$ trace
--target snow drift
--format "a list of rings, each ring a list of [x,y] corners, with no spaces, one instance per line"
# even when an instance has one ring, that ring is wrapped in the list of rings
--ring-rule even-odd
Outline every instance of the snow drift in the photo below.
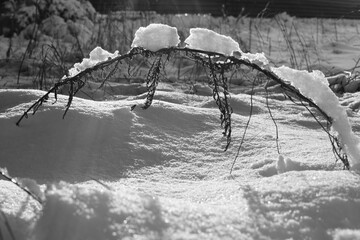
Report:
[[[255,106],[252,124],[240,158],[234,169],[233,176],[229,178],[229,169],[236,149],[231,148],[224,154],[222,150],[223,139],[218,125],[217,110],[208,97],[188,95],[181,93],[159,91],[151,108],[145,111],[139,108],[130,111],[130,106],[144,100],[131,97],[125,100],[113,102],[97,102],[75,98],[66,119],[61,118],[67,98],[60,95],[57,103],[53,104],[53,98],[34,116],[30,116],[19,128],[14,124],[25,108],[41,95],[43,91],[27,90],[0,90],[0,125],[2,129],[0,158],[2,166],[6,166],[10,174],[21,179],[26,178],[36,180],[45,192],[46,203],[42,207],[10,182],[0,181],[1,208],[9,222],[17,239],[117,239],[121,238],[140,239],[238,239],[282,239],[295,238],[324,239],[354,237],[360,236],[359,225],[360,198],[358,192],[360,185],[359,177],[346,171],[338,171],[334,163],[327,137],[314,121],[297,106],[289,107],[287,102],[272,100],[269,105],[279,120],[281,150],[287,159],[285,167],[279,168],[272,123],[268,115],[265,99],[255,96],[253,101]],[[234,141],[238,141],[247,118],[249,99],[246,95],[234,95],[232,99],[235,126]],[[0,228],[6,239],[11,239],[2,220]]]

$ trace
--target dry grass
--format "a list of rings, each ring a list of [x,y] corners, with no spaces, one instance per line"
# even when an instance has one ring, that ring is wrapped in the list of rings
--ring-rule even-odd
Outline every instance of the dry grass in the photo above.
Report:
[[[277,15],[273,18],[264,18],[262,14],[257,18],[249,18],[244,16],[221,18],[212,17],[208,15],[160,15],[149,12],[129,12],[125,11],[97,17],[90,40],[83,42],[78,36],[78,32],[72,32],[77,41],[72,47],[66,46],[59,40],[55,40],[49,44],[41,42],[38,37],[29,42],[23,59],[34,62],[31,67],[34,77],[32,87],[47,90],[53,82],[65,75],[63,70],[69,68],[73,63],[81,61],[82,56],[86,56],[95,46],[99,46],[111,52],[117,50],[124,53],[129,51],[136,29],[142,26],[146,26],[151,23],[162,23],[177,27],[181,40],[186,38],[190,28],[199,27],[210,29],[222,34],[230,36],[239,43],[242,51],[265,52],[272,65],[288,65],[293,68],[310,70],[327,65],[328,58],[322,47],[340,41],[346,42],[351,40],[352,36],[358,36],[358,24],[353,20],[305,19],[297,19],[284,14]],[[160,74],[172,81],[176,79],[193,84],[193,79],[209,79],[201,67],[188,63],[185,57],[169,60],[166,70]],[[129,68],[132,73],[132,77],[144,78],[143,65],[148,68],[150,64],[141,58],[137,64],[133,62]],[[238,69],[230,74],[231,81],[238,82],[244,78],[244,72]],[[341,54],[341,50],[334,47],[332,54]],[[15,39],[12,43],[12,49],[18,48]],[[21,87],[19,78],[17,87]],[[19,73],[24,66],[20,65]],[[122,76],[117,76],[113,79],[118,79]],[[335,69],[328,72],[335,73]]]

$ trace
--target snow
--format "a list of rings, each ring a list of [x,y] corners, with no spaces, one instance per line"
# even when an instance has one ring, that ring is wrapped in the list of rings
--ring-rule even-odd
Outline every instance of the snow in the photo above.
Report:
[[[359,230],[345,229],[347,230],[343,230],[337,231],[334,237],[334,240],[353,240],[360,239],[360,232]]]
[[[252,63],[255,63],[261,66],[265,66],[269,64],[269,60],[266,57],[264,53],[248,53],[240,52],[241,56],[240,59],[247,60]]]
[[[152,23],[146,27],[141,27],[135,32],[135,36],[133,41],[131,45],[132,48],[137,47],[141,47],[148,50],[155,52],[163,48],[176,47],[180,42],[180,38],[177,32],[177,28],[173,27],[163,24],[156,23]]]
[[[253,96],[252,117],[245,140],[231,176],[229,172],[250,113],[250,97],[244,94],[231,94],[233,143],[226,153],[222,151],[226,140],[222,137],[217,108],[208,91],[200,85],[194,85],[195,96],[180,91],[158,88],[152,107],[145,111],[138,107],[131,111],[131,106],[143,104],[144,95],[122,97],[119,101],[96,102],[75,97],[65,119],[61,119],[69,97],[58,94],[57,102],[52,95],[35,115],[23,120],[19,128],[15,123],[27,108],[46,92],[35,90],[0,90],[0,124],[2,131],[0,141],[0,168],[6,167],[19,183],[44,200],[43,206],[9,181],[0,180],[0,195],[1,209],[0,231],[2,239],[152,239],[355,239],[360,236],[360,180],[358,172],[341,171],[341,164],[335,162],[328,136],[306,110],[287,101],[270,98],[269,102],[262,96]],[[356,127],[360,122],[356,112],[349,116],[329,88],[326,77],[319,71],[310,72],[281,67],[270,69],[278,76],[288,81],[316,103],[334,120],[333,127],[338,133],[350,158],[352,169],[359,168],[359,133],[351,130],[350,120]],[[269,64],[263,53],[243,53],[236,42],[231,38],[206,29],[190,29],[190,35],[185,41],[191,48],[233,56],[265,66]],[[136,32],[132,47],[142,47],[151,51],[178,46],[179,38],[176,28],[160,24],[152,24]],[[73,76],[101,62],[117,56],[97,47],[90,53],[90,57],[75,65],[69,72]],[[275,127],[269,112],[270,108],[278,127],[280,155],[276,149]],[[11,236],[9,227],[15,236]]]
[[[329,83],[323,73],[319,71],[314,71],[310,73],[305,70],[297,70],[284,66],[277,68],[271,68],[272,71],[282,79],[290,81],[292,85],[299,89],[302,94],[312,99],[326,114],[333,119],[332,127],[339,135],[340,140],[344,146],[344,149],[350,158],[350,164],[355,169],[360,169],[360,138],[354,134],[351,128],[345,108],[341,106],[337,96],[333,93],[329,87]]]
[[[190,36],[185,41],[185,42],[189,48],[219,53],[230,56],[239,54],[241,59],[248,60],[248,61],[262,65],[268,65],[269,63],[264,53],[245,53],[241,51],[239,44],[230,37],[219,34],[211,30],[200,28],[190,28]],[[161,49],[178,46],[180,42],[180,38],[177,31],[177,28],[162,24],[157,24],[153,23],[145,27],[141,27],[135,32],[135,36],[131,46],[132,48],[139,47],[155,52]],[[73,77],[86,69],[94,66],[99,63],[118,56],[119,54],[117,50],[112,54],[100,47],[95,47],[90,53],[90,58],[84,58],[81,63],[75,63],[73,68],[70,69],[68,76],[64,76],[63,79],[67,77]]]
[[[133,97],[118,101],[98,102],[77,98],[73,98],[73,104],[64,120],[62,116],[67,97],[59,94],[57,103],[53,104],[53,95],[35,116],[30,116],[17,127],[15,123],[25,109],[45,92],[34,90],[0,90],[0,124],[2,131],[0,142],[0,167],[6,167],[11,175],[37,193],[41,190],[46,200],[42,206],[9,181],[0,180],[0,195],[1,207],[17,239],[209,239],[349,239],[360,236],[360,196],[358,192],[360,181],[358,174],[341,170],[341,165],[336,165],[327,136],[306,111],[286,101],[270,100],[269,105],[278,122],[281,157],[277,154],[274,136],[275,131],[267,110],[266,101],[262,96],[254,96],[253,115],[244,146],[234,168],[233,175],[229,175],[230,167],[249,113],[249,96],[242,94],[232,96],[231,103],[234,109],[233,120],[233,145],[225,154],[222,148],[226,140],[222,138],[217,109],[211,97],[189,95],[179,92],[170,92],[158,90],[151,108],[144,110],[137,108],[130,112],[131,105],[143,103],[143,96]],[[11,238],[1,217],[0,228],[6,240]],[[356,115],[351,120],[359,125],[359,119]]]
[[[185,43],[186,43],[188,48],[220,53],[228,56],[232,55],[234,51],[241,51],[238,43],[230,37],[219,34],[211,30],[202,28],[191,28],[189,37],[185,39]]]
[[[89,68],[94,66],[99,63],[116,57],[120,55],[119,54],[117,50],[112,54],[98,46],[93,49],[89,54],[90,58],[84,58],[81,63],[75,63],[73,68],[69,69],[69,73],[68,76],[64,76],[63,79],[67,77],[72,77]]]
[[[269,63],[268,59],[266,58],[264,53],[244,53],[240,48],[238,43],[234,40],[231,37],[219,34],[211,30],[203,28],[190,28],[190,35],[185,41],[188,48],[193,49],[201,50],[211,52],[215,52],[223,54],[227,56],[237,56],[241,59],[249,61],[253,63],[257,63],[262,66],[268,65]]]

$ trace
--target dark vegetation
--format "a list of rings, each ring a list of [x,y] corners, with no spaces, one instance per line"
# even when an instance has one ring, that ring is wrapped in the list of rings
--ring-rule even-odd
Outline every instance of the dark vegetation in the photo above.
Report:
[[[295,1],[281,0],[196,0],[171,0],[173,1],[164,0],[90,0],[96,10],[102,13],[107,13],[111,11],[129,10],[142,11],[154,11],[163,14],[210,14],[214,16],[232,16],[236,17],[241,14],[251,17],[256,17],[263,13],[266,8],[265,17],[273,17],[279,13],[286,12],[292,16],[301,17],[337,18],[360,18],[359,9],[360,11],[360,5],[358,0],[348,0],[344,1],[332,0],[299,0]]]

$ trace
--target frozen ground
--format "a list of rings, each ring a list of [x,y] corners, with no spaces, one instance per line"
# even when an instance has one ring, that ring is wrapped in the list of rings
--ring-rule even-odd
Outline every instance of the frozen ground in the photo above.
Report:
[[[305,110],[275,96],[269,99],[269,105],[279,128],[280,158],[276,150],[275,127],[269,115],[264,96],[255,96],[253,115],[246,139],[232,174],[229,174],[249,113],[250,97],[244,94],[233,95],[231,102],[234,109],[233,120],[233,143],[227,152],[222,152],[226,141],[222,137],[218,118],[219,112],[211,97],[187,94],[168,90],[158,91],[153,105],[146,111],[138,107],[130,111],[131,105],[143,103],[143,97],[129,97],[121,101],[98,102],[76,98],[64,121],[61,117],[68,98],[62,95],[54,105],[52,99],[34,116],[30,116],[17,127],[15,123],[26,108],[44,93],[34,90],[0,90],[1,167],[6,167],[11,175],[28,184],[32,190],[39,192],[44,191],[46,201],[43,207],[10,182],[0,179],[1,222],[0,228],[3,238],[12,239],[5,224],[9,223],[16,239],[355,239],[360,239],[360,178],[358,173],[342,170],[340,163],[335,163],[328,137]],[[351,112],[350,121],[356,134],[359,135],[359,115]],[[39,188],[31,180],[37,181]]]

